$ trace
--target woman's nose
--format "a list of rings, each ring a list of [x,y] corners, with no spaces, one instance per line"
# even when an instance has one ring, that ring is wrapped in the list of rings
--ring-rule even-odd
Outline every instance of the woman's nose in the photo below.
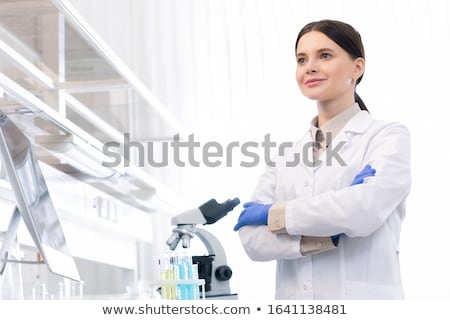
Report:
[[[308,63],[306,71],[307,74],[313,74],[317,73],[318,69],[316,65],[313,63]]]
[[[307,61],[306,68],[306,73],[308,74],[312,74],[317,73],[318,69],[317,64],[315,60],[316,59],[310,59]]]

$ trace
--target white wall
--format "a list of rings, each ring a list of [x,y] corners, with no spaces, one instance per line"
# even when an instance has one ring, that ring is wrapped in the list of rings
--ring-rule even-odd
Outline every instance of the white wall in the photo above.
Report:
[[[183,123],[189,131],[208,142],[221,137],[223,144],[233,140],[246,141],[260,141],[267,132],[280,141],[295,139],[305,130],[315,111],[313,103],[302,98],[294,79],[295,64],[294,45],[296,34],[305,23],[323,18],[342,19],[360,30],[365,44],[367,63],[365,76],[358,90],[375,118],[403,121],[411,131],[413,151],[412,165],[413,183],[401,240],[401,259],[405,289],[408,298],[450,298],[450,256],[448,231],[450,226],[447,192],[450,175],[445,166],[450,161],[450,153],[446,139],[448,122],[444,114],[450,106],[447,97],[448,75],[450,71],[450,5],[448,0],[425,1],[415,0],[344,1],[248,0],[226,1],[200,0],[180,1],[172,0],[130,1],[120,0],[71,0],[113,48]],[[237,196],[244,202],[250,194],[263,167],[247,169],[235,165],[230,168],[172,168],[170,172],[150,170],[183,195],[187,206],[196,206],[213,197],[222,200]],[[218,234],[229,256],[229,261],[235,272],[233,288],[243,298],[271,298],[273,294],[274,264],[253,263],[246,257],[232,228],[240,212],[237,208],[219,223],[207,227]]]

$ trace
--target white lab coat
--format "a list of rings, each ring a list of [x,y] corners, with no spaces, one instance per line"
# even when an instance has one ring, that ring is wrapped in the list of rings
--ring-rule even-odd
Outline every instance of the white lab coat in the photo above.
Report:
[[[274,234],[265,226],[243,226],[238,233],[248,256],[255,261],[277,260],[275,299],[402,299],[403,293],[399,262],[399,235],[405,212],[405,201],[410,189],[410,137],[406,127],[396,122],[375,121],[367,111],[361,111],[351,119],[333,140],[332,147],[344,142],[338,153],[346,165],[340,164],[334,156],[330,165],[325,162],[326,152],[321,155],[322,165],[314,168],[301,161],[295,166],[286,167],[286,161],[293,161],[296,153],[302,158],[303,146],[312,142],[309,130],[291,149],[276,157],[276,167],[267,167],[251,200],[266,203],[288,201],[285,212],[287,234]],[[329,236],[344,233],[336,249],[312,255],[302,256],[298,249],[301,235],[316,236]],[[366,178],[365,183],[349,187],[354,177],[367,163],[377,170],[375,177]]]

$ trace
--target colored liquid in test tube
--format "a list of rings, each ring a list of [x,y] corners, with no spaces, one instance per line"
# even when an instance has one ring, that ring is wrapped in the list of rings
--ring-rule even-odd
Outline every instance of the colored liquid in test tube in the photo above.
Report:
[[[175,266],[176,274],[175,276],[177,280],[185,280],[186,278],[186,271],[182,262],[182,257],[178,255],[175,258]],[[176,287],[177,291],[177,300],[187,300],[187,296],[186,285],[181,283],[178,283]]]
[[[200,299],[200,295],[199,284],[193,284],[191,289],[192,291],[193,298],[194,300],[198,300]],[[199,279],[198,272],[198,264],[192,264],[192,276],[193,280],[197,280]],[[192,258],[191,259],[192,261]]]
[[[198,277],[194,277],[193,265],[191,256],[186,254],[181,254],[176,257],[175,261],[176,261],[175,267],[176,271],[176,276],[177,280],[186,280],[186,282],[198,280]],[[192,283],[184,283],[180,282],[182,283],[177,284],[177,300],[192,300],[199,299],[199,288],[198,284]]]
[[[164,281],[165,280],[175,280],[174,257],[169,255],[163,255],[160,259],[160,279]],[[161,298],[167,300],[173,300],[177,299],[176,288],[175,284],[171,284],[163,283],[161,287]]]
[[[184,253],[170,253],[162,256],[159,261],[160,267],[160,279],[162,280],[161,291],[161,298],[167,300],[195,300],[200,299],[200,295],[199,284],[194,282],[198,279],[198,266],[192,263],[192,256]],[[164,280],[168,280],[169,283],[165,283]]]

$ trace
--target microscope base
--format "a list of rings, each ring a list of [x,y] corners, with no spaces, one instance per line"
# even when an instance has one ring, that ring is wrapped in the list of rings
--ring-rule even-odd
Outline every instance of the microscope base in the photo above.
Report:
[[[238,294],[225,294],[223,295],[216,295],[206,296],[205,299],[208,300],[238,300]]]

